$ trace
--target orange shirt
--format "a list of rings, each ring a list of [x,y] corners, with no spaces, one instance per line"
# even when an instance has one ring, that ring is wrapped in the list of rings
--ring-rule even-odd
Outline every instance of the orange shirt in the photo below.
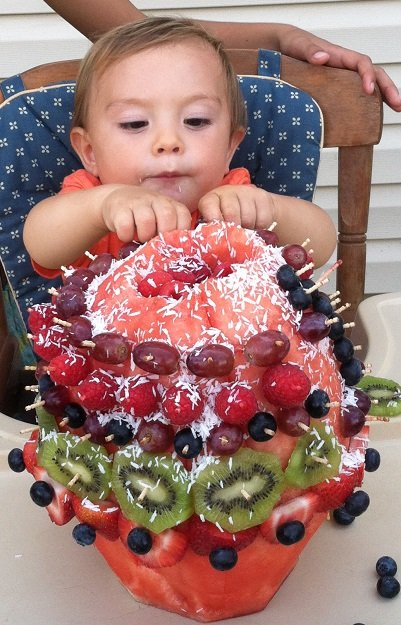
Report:
[[[81,169],[65,177],[60,194],[63,194],[75,191],[93,188],[101,185],[100,180],[85,170]],[[120,249],[123,244],[113,231],[106,235],[90,248],[89,252],[94,256],[107,252],[117,257]],[[242,185],[247,185],[251,184],[249,172],[244,168],[237,168],[230,171],[223,179],[221,184]],[[45,269],[32,260],[32,265],[37,273],[42,276],[50,279],[58,276],[62,273],[60,269]],[[76,268],[81,267],[87,267],[91,261],[86,254],[82,256],[71,265]],[[196,227],[195,226],[199,216],[196,211],[192,216],[192,227]]]

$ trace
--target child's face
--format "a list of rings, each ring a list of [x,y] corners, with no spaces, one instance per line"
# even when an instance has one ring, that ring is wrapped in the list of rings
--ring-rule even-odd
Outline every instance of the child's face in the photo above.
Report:
[[[201,41],[189,40],[144,51],[126,58],[107,69],[100,79],[94,81],[89,99],[89,117],[86,130],[82,132],[80,138],[72,132],[72,140],[87,170],[99,177],[102,183],[120,183],[140,186],[170,196],[186,205],[192,212],[197,209],[199,199],[207,192],[219,185],[228,167],[234,151],[243,136],[241,129],[230,138],[230,123],[223,69],[215,52]]]

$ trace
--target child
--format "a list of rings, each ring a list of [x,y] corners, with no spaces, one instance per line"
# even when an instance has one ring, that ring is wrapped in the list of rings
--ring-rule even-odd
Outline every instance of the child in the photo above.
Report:
[[[190,21],[165,18],[150,18],[141,22],[116,28],[97,41],[84,59],[78,78],[71,141],[85,168],[66,178],[62,192],[37,204],[29,214],[24,229],[24,242],[38,272],[47,277],[58,275],[61,265],[82,266],[88,262],[83,252],[88,249],[95,254],[105,251],[117,252],[122,243],[133,240],[146,241],[158,233],[194,226],[199,217],[205,220],[220,219],[256,229],[268,227],[274,221],[278,222],[277,233],[281,243],[301,242],[309,236],[317,267],[330,257],[336,245],[336,235],[333,223],[324,211],[310,202],[272,194],[251,185],[248,172],[242,169],[229,172],[229,163],[245,132],[246,115],[236,76],[219,42]]]

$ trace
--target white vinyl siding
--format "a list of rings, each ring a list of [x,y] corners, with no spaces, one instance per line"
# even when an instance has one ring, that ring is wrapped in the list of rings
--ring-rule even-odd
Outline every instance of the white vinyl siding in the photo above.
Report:
[[[261,2],[257,0],[222,0],[218,3],[212,0],[138,0],[137,7],[149,13],[182,15],[191,17],[220,20],[291,23],[341,45],[366,53],[378,64],[383,66],[400,88],[401,86],[401,0],[296,0]],[[375,150],[370,220],[368,235],[368,262],[366,288],[367,293],[398,291],[401,287],[401,113],[395,113],[385,106],[383,139]],[[0,0],[0,77],[4,77],[45,62],[82,57],[89,44],[78,32],[51,11],[42,0]],[[334,151],[326,149],[322,158],[315,201],[330,212],[335,221],[337,161]]]

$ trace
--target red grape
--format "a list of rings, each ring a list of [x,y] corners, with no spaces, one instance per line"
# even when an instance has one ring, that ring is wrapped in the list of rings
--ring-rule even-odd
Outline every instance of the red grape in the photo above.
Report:
[[[178,368],[179,360],[179,352],[172,346],[166,343],[159,341],[145,341],[135,346],[133,350],[133,360],[137,366],[150,373],[155,373],[161,375],[168,375],[175,372]]]
[[[365,415],[362,410],[355,406],[348,405],[348,406],[342,408],[340,425],[341,433],[346,437],[350,437],[354,436],[359,433],[365,424]]]
[[[241,428],[235,424],[222,423],[211,430],[207,442],[214,454],[219,455],[229,455],[234,453],[241,447],[243,440],[243,433]]]
[[[82,341],[91,339],[92,335],[92,327],[90,321],[85,317],[77,315],[74,315],[67,320],[71,324],[67,330],[68,337],[71,343],[76,346],[81,346]]]
[[[113,364],[118,364],[126,361],[130,354],[130,345],[127,338],[120,334],[108,332],[96,335],[92,338],[95,345],[91,354],[96,360]]]
[[[74,315],[80,315],[86,312],[86,306],[85,297],[82,289],[75,285],[72,284],[61,287],[56,298],[55,306],[57,315],[63,319],[67,319]]]
[[[290,436],[301,436],[305,434],[306,430],[302,425],[309,427],[310,421],[310,416],[304,408],[299,406],[300,407],[285,408],[279,409],[277,416],[276,414],[278,429]]]
[[[262,230],[257,230],[256,232],[259,237],[263,239],[266,244],[274,246],[278,246],[279,244],[279,239],[277,234],[272,230],[264,229],[260,229]]]
[[[104,444],[107,433],[107,425],[101,425],[97,416],[96,413],[89,413],[86,418],[85,422],[83,426],[85,433],[91,434],[91,441],[100,444]]]
[[[119,259],[123,259],[127,258],[130,254],[140,247],[142,245],[138,242],[133,241],[123,244],[121,247],[118,255]]]
[[[301,245],[295,244],[292,244],[284,246],[282,255],[288,265],[293,267],[296,271],[302,268],[306,264],[307,260],[307,253],[305,249]]]
[[[244,353],[248,361],[254,365],[264,367],[276,364],[282,361],[287,354],[290,348],[290,342],[287,336],[280,331],[272,330],[268,330],[252,336],[247,342],[244,349]]]
[[[309,342],[314,343],[319,341],[328,336],[330,329],[330,325],[327,324],[328,319],[323,313],[317,312],[310,312],[308,313],[304,313],[300,322],[299,331],[300,335]]]
[[[204,377],[208,378],[224,376],[230,373],[234,366],[234,355],[231,349],[223,345],[210,343],[199,349],[196,349],[190,353],[187,359],[187,366],[191,372],[200,377]]]
[[[174,438],[174,430],[172,426],[158,421],[150,421],[148,422],[142,421],[138,429],[137,435],[136,437],[142,449],[148,452],[161,452],[167,450],[172,445]]]
[[[59,385],[51,388],[44,393],[42,398],[45,402],[44,407],[48,412],[56,416],[62,416],[63,411],[65,406],[70,402],[70,398],[68,389],[64,386]]]
[[[77,286],[83,290],[86,290],[88,286],[92,281],[95,277],[95,273],[87,268],[78,268],[71,274],[65,277],[64,278],[64,285],[73,285]]]
[[[357,407],[362,411],[365,415],[368,414],[371,406],[371,400],[368,394],[360,389],[359,388],[355,388],[353,389]]]
[[[89,265],[89,269],[97,275],[102,275],[108,272],[110,268],[111,264],[114,259],[113,255],[109,253],[102,253],[95,257]]]

